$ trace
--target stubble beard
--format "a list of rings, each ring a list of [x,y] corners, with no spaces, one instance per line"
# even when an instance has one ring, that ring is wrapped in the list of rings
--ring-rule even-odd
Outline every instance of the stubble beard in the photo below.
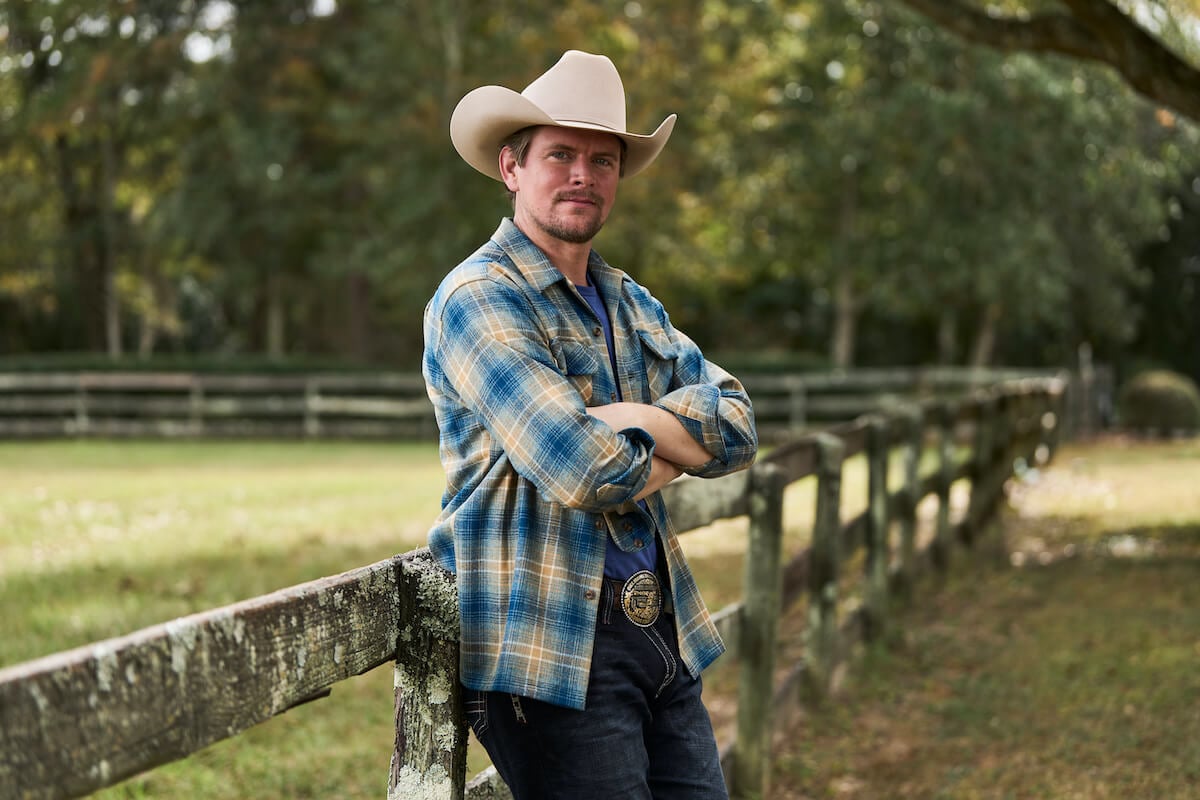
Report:
[[[567,220],[583,219],[579,217],[552,215],[545,219],[535,218],[535,222],[542,231],[548,235],[562,241],[574,244],[584,244],[590,242],[601,230],[605,221],[602,204],[598,197],[589,198],[595,203],[596,213],[594,217],[586,219],[582,227],[568,225]]]

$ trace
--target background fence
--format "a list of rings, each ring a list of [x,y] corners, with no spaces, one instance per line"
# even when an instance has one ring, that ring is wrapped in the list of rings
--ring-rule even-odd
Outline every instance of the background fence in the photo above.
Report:
[[[421,375],[394,373],[364,374],[250,375],[188,373],[82,372],[74,373],[0,373],[0,437],[96,436],[378,438],[436,438],[437,428]],[[1089,367],[1070,377],[1058,371],[1004,369],[926,368],[864,369],[833,373],[789,374],[739,373],[753,399],[761,439],[774,443],[814,428],[851,419],[879,408],[958,397],[969,391],[999,382],[1034,375],[1065,378],[1070,384],[1070,406],[1064,410],[1064,425],[1069,432],[1089,432],[1111,420],[1113,387],[1111,369]]]
[[[0,670],[0,797],[52,798],[82,795],[229,737],[287,709],[327,694],[333,684],[388,662],[395,661],[395,733],[388,798],[506,797],[509,793],[491,769],[466,784],[466,729],[457,672],[457,605],[453,580],[421,549],[352,571]],[[805,697],[822,696],[853,641],[882,636],[894,623],[890,610],[929,565],[947,570],[955,543],[971,544],[992,512],[1015,465],[1049,460],[1061,431],[1065,383],[1058,378],[1009,381],[956,398],[907,406],[792,439],[745,472],[710,481],[680,480],[665,490],[676,526],[682,533],[736,515],[750,518],[744,598],[715,616],[739,668],[736,738],[722,745],[722,766],[736,796],[765,794],[771,737]],[[816,475],[816,511],[809,545],[790,559],[783,559],[784,493],[789,483]],[[799,603],[807,615],[805,654],[775,681],[779,619]],[[867,509],[853,519],[841,520],[841,479],[844,460],[862,454],[869,462]],[[927,496],[937,497],[937,511],[927,537],[918,536],[917,505]],[[964,477],[971,484],[966,511],[952,515],[949,487]],[[865,553],[863,570],[848,570],[859,550]]]

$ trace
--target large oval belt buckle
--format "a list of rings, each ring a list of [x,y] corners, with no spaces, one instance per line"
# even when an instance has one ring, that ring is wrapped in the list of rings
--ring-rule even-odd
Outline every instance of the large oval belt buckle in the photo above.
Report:
[[[621,604],[626,617],[635,625],[643,628],[651,626],[658,619],[663,603],[662,590],[657,576],[651,571],[643,570],[635,573],[627,579],[622,589]]]

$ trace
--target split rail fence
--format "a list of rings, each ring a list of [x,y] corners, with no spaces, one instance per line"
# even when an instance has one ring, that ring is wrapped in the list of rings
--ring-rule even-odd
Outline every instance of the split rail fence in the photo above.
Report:
[[[436,420],[422,377],[415,373],[322,373],[287,375],[210,374],[183,372],[86,372],[0,373],[0,437],[140,437],[407,438],[436,439]],[[919,368],[869,368],[823,373],[770,374],[738,371],[754,400],[761,440],[778,443],[809,429],[854,419],[880,406],[950,397],[1013,378],[1061,376],[1061,371],[1049,370],[1038,373],[1010,368],[923,367]],[[1068,430],[1088,430],[1100,423],[1111,400],[1111,370],[1082,370],[1072,377],[1072,407],[1065,409],[1064,421]]]
[[[457,605],[454,581],[421,549],[341,574],[0,670],[0,798],[57,798],[84,795],[232,736],[290,708],[327,695],[334,684],[393,661],[395,673],[395,734],[387,797],[406,800],[510,797],[491,768],[467,782],[467,734],[458,679]],[[678,530],[691,531],[721,519],[745,516],[749,519],[744,597],[715,616],[739,670],[736,736],[721,747],[725,776],[735,796],[768,796],[771,735],[789,722],[803,701],[827,693],[832,676],[855,642],[880,637],[896,622],[892,612],[925,569],[950,569],[952,550],[979,537],[1015,468],[1049,460],[1060,435],[1066,383],[1059,377],[1000,382],[954,399],[928,401],[801,436],[773,450],[749,470],[712,481],[687,479],[668,486],[668,501]],[[816,509],[809,544],[791,558],[784,558],[784,491],[792,482],[816,477]],[[780,617],[805,603],[805,655],[775,680]],[[862,454],[869,464],[866,511],[842,520],[842,477],[845,460]],[[918,504],[931,495],[938,502],[931,535],[918,536]],[[971,484],[966,511],[951,513],[951,486],[961,479]]]

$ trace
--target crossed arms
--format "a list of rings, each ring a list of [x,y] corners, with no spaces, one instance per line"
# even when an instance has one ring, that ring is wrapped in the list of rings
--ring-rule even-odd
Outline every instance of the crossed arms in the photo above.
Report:
[[[616,431],[636,427],[647,431],[655,439],[655,454],[652,459],[650,476],[644,488],[635,496],[634,500],[641,500],[659,490],[683,474],[683,467],[698,467],[712,460],[712,455],[690,436],[674,414],[656,406],[629,402],[620,402],[612,404],[588,408],[586,413],[604,422]]]

